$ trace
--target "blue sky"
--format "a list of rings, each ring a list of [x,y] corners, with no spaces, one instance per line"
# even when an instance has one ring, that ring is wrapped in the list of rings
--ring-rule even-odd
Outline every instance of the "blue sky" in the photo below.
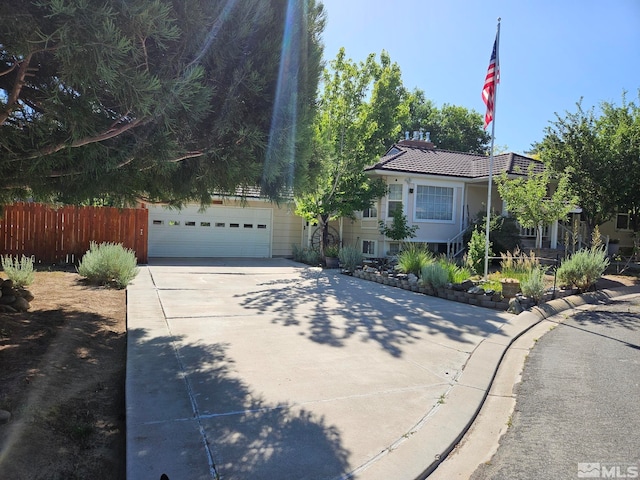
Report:
[[[628,90],[628,100],[637,99],[640,86],[640,0],[612,0],[608,2],[587,0],[440,0],[321,0],[328,15],[324,36],[325,60],[334,59],[340,47],[345,47],[347,57],[357,61],[364,60],[369,53],[389,52],[391,60],[399,64],[405,86],[410,89],[419,88],[439,106],[448,103],[472,109],[484,115],[485,109],[481,93],[496,31],[497,18],[501,16],[500,53],[501,77],[496,108],[495,144],[516,152],[525,152],[533,142],[543,139],[545,127],[556,118],[554,113],[575,112],[577,101],[584,96],[583,107],[597,106],[602,100],[621,104],[622,90]]]

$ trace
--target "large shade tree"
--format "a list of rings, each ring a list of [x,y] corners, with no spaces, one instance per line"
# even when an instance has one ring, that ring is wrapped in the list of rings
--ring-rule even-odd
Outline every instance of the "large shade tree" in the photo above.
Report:
[[[455,151],[471,153],[489,154],[490,135],[483,128],[483,117],[479,113],[460,106],[445,104],[439,109],[432,101],[427,99],[423,90],[415,89],[408,97],[410,112],[410,121],[403,127],[410,132],[422,130],[430,133],[431,141],[439,148]]]
[[[556,119],[547,127],[544,139],[534,146],[540,153],[541,159],[557,172],[565,172],[569,178],[569,189],[577,196],[585,218],[590,229],[609,220],[618,212],[631,214],[632,227],[636,235],[640,228],[640,146],[640,109],[637,103],[627,101],[624,94],[620,106],[606,101],[601,104],[598,114],[594,108],[584,110],[580,101],[575,112],[568,112],[563,116],[556,114]]]
[[[315,126],[313,159],[306,187],[296,198],[297,212],[312,224],[319,224],[322,232],[321,251],[328,242],[327,228],[330,220],[342,217],[353,217],[354,212],[369,207],[373,201],[386,193],[386,185],[379,179],[373,179],[365,174],[364,168],[372,164],[399,136],[403,125],[408,119],[408,106],[399,68],[385,51],[381,53],[379,63],[373,53],[363,62],[357,63],[347,58],[344,49],[341,49],[324,74]]]
[[[297,168],[304,171],[312,133],[311,125],[322,56],[320,37],[324,23],[323,7],[314,0],[231,0],[222,2],[207,0],[53,0],[47,1],[3,0],[0,10],[0,202],[28,196],[74,202],[104,196],[124,201],[140,198],[178,202],[195,199],[207,203],[213,191],[228,192],[260,186],[264,194],[275,198],[292,187]]]

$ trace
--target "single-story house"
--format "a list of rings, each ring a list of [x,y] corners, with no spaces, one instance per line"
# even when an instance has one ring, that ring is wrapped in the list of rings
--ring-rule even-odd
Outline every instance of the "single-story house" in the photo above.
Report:
[[[343,243],[357,246],[367,256],[380,257],[399,250],[398,242],[385,238],[379,231],[379,221],[390,223],[394,209],[402,208],[409,226],[417,226],[416,237],[410,241],[427,243],[435,251],[454,255],[464,248],[462,242],[463,234],[478,213],[487,210],[490,158],[484,155],[450,151],[436,148],[432,142],[414,139],[401,141],[392,146],[384,156],[366,170],[370,175],[382,178],[389,187],[388,194],[363,212],[359,213],[356,220],[344,220],[341,227]],[[511,177],[526,175],[531,165],[537,173],[544,169],[541,162],[525,156],[513,153],[494,155],[493,177],[506,173]],[[491,210],[497,214],[506,214],[506,207],[494,182],[492,187]],[[547,246],[556,247],[558,240],[558,228],[556,224],[547,234]],[[524,231],[524,235],[535,236],[535,232]]]
[[[401,140],[392,146],[383,157],[366,169],[369,175],[382,178],[389,187],[388,194],[363,211],[356,213],[356,220],[342,219],[330,222],[330,233],[343,245],[356,246],[367,257],[381,257],[398,250],[399,244],[386,238],[379,232],[379,221],[390,222],[394,208],[402,208],[409,224],[417,226],[416,237],[410,241],[427,243],[433,250],[454,255],[463,249],[463,233],[478,213],[486,210],[490,160],[488,156],[437,149],[429,140]],[[318,227],[309,224],[296,214],[293,201],[276,205],[262,198],[256,192],[243,197],[216,196],[209,207],[203,211],[199,205],[190,205],[180,210],[158,205],[146,205],[149,211],[148,253],[150,257],[292,257],[292,246],[316,246],[320,238]],[[493,175],[498,176],[505,172],[511,177],[526,175],[531,164],[538,172],[544,168],[542,163],[529,157],[513,153],[494,155]],[[556,222],[544,231],[544,247],[555,248],[563,241],[567,227]],[[601,228],[602,233],[613,238],[622,238],[628,231],[628,222],[624,225],[624,214]],[[507,211],[494,182],[491,203],[493,212],[506,215]],[[521,230],[522,237],[535,237],[535,230]]]

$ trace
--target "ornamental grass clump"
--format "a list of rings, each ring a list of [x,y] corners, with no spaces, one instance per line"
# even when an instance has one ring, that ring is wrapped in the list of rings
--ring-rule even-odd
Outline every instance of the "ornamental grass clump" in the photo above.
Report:
[[[354,272],[358,266],[362,264],[363,260],[363,256],[361,252],[356,248],[352,246],[345,246],[341,249],[340,249],[338,257],[342,268],[350,272]]]
[[[533,251],[528,255],[520,250],[517,246],[513,253],[509,252],[501,253],[500,269],[503,277],[516,279],[522,282],[528,277],[530,273],[539,268],[539,260]]]
[[[137,260],[133,251],[125,248],[120,244],[110,243],[104,243],[98,244],[91,241],[90,248],[82,258],[78,267],[78,272],[81,276],[86,278],[92,283],[120,288],[124,288],[134,279],[138,272],[137,267]]]
[[[442,257],[438,260],[438,264],[447,271],[448,275],[448,282],[455,284],[461,283],[469,279],[473,275],[469,268],[460,266],[444,257]]]
[[[33,258],[22,255],[19,259],[18,256],[14,257],[10,255],[0,257],[3,270],[9,279],[13,281],[14,286],[19,287],[23,287],[31,284],[34,279],[34,273]]]
[[[409,274],[409,272],[419,277],[422,271],[422,268],[429,264],[433,259],[433,255],[423,245],[414,243],[408,243],[403,246],[402,250],[397,257],[397,267],[400,272]]]
[[[605,271],[609,264],[609,260],[603,248],[592,248],[580,250],[572,255],[562,263],[557,272],[557,276],[561,284],[567,286],[574,286],[583,292],[596,283]]]

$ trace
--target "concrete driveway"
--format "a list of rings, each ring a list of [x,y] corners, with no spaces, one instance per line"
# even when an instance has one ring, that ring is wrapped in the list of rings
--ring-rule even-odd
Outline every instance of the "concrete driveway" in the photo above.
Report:
[[[479,408],[508,343],[532,323],[507,313],[455,303],[279,259],[222,259],[174,260],[151,260],[128,289],[127,434],[127,470],[129,480],[157,479],[165,472],[171,480],[220,479],[412,479],[424,474],[456,442]]]

